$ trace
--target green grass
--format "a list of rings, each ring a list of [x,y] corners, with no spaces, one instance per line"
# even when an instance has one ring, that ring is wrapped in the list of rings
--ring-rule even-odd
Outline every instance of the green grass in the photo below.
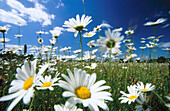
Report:
[[[149,104],[152,108],[153,111],[159,110],[160,111],[164,111],[168,110],[163,103],[160,98],[167,103],[168,102],[166,98],[165,98],[169,93],[168,89],[169,79],[169,64],[167,63],[157,64],[159,63],[150,63],[152,64],[146,63],[116,63],[112,62],[111,67],[111,71],[109,71],[109,63],[105,62],[106,63],[98,63],[98,67],[95,69],[89,70],[91,69],[83,69],[89,74],[96,73],[97,75],[97,81],[100,80],[106,80],[106,85],[108,85],[112,88],[108,90],[112,95],[113,101],[111,102],[107,102],[108,108],[109,106],[110,111],[131,111],[135,110],[136,102],[129,105],[127,103],[123,104],[122,105],[118,99],[120,97],[121,97],[120,91],[123,91],[128,93],[127,90],[127,86],[135,84],[140,81],[144,83],[144,84],[149,83],[153,83],[156,87],[155,91],[157,95],[156,96],[153,92],[149,92],[147,95],[150,97]],[[3,67],[0,73],[1,76],[3,76],[3,82],[1,83],[0,90],[0,97],[5,96],[3,95],[8,95],[8,90],[10,86],[11,81],[15,79],[16,69],[18,67],[19,67],[17,64],[23,64],[23,61],[18,62],[16,63],[16,61],[12,61],[7,65],[3,65],[3,61],[1,61],[1,66]],[[46,111],[47,95],[47,90],[36,90],[35,93],[35,98],[33,102],[33,106],[32,107],[34,111]],[[54,91],[50,91],[50,99],[49,104],[50,102],[49,108],[50,110],[54,110],[54,105],[57,104],[65,104],[67,98],[63,98],[62,95],[63,89],[58,86],[54,88]],[[75,66],[75,64],[80,64],[80,62],[61,62],[53,67],[59,70],[57,71],[61,74],[67,74],[67,73],[66,69],[70,69],[72,72],[74,68],[81,68],[81,66],[79,65]],[[15,106],[14,111],[20,111],[23,109],[29,109],[31,102],[27,105],[23,104],[22,100]],[[1,111],[5,111],[7,107],[8,107],[12,100],[8,101],[2,102],[0,102],[0,109]],[[55,71],[53,72],[46,71],[44,75],[51,75],[54,77],[56,73]],[[89,62],[84,62],[84,66],[89,65]],[[127,69],[123,69],[122,67],[127,67]],[[80,106],[82,109],[82,105],[77,105]],[[62,79],[63,79],[60,74],[61,80]],[[38,62],[39,66],[40,62]],[[38,73],[38,69],[37,67],[37,71]],[[44,62],[43,60],[42,63]]]

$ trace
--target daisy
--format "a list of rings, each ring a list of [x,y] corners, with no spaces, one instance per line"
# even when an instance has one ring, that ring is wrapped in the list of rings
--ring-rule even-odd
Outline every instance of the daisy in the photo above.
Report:
[[[128,49],[132,50],[136,50],[136,48],[132,46],[129,46]]]
[[[151,36],[146,39],[150,39],[150,40],[155,38],[155,36]]]
[[[50,30],[50,32],[54,38],[58,38],[59,35],[62,34],[61,30],[65,30],[63,28],[59,29],[59,28],[56,29],[55,27],[54,30]]]
[[[123,30],[122,26],[121,28],[115,29],[112,31],[119,32]]]
[[[135,106],[136,110],[137,111],[150,111],[151,109],[149,105],[148,107],[149,98],[148,100],[145,92],[145,94],[141,93],[139,96],[139,99],[136,99],[137,103],[141,105],[139,105]]]
[[[53,46],[56,42],[56,38],[53,37],[52,39],[49,39],[50,42]]]
[[[93,37],[96,33],[93,31],[89,31],[91,32],[87,32],[83,34],[83,37]]]
[[[83,110],[79,108],[78,109],[76,108],[78,107],[74,106],[71,108],[69,108],[65,105],[54,105],[54,110],[57,111],[83,111]]]
[[[0,38],[0,43],[4,43],[5,42],[6,43],[10,41],[12,40],[8,38],[5,38],[5,41],[4,38]]]
[[[147,40],[145,38],[141,38],[141,40]]]
[[[9,93],[13,93],[11,94],[0,98],[0,101],[7,101],[13,99],[14,99],[10,105],[9,106],[7,110],[7,111],[11,111],[22,98],[23,98],[23,100],[24,104],[28,104],[33,96],[34,91],[33,87],[35,86],[34,83],[36,79],[33,78],[36,78],[36,64],[37,60],[32,61],[31,63],[31,67],[29,67],[28,61],[25,60],[24,65],[20,68],[22,69],[18,68],[17,69],[16,79],[18,80],[13,80],[10,85],[13,86],[9,88]],[[45,65],[40,69],[38,74],[42,74],[46,69],[48,66],[49,65]]]
[[[99,25],[97,27],[93,29],[93,31],[97,31],[96,32],[101,30],[101,27],[103,26]]]
[[[81,18],[80,20],[80,17],[77,13],[76,18],[77,19],[72,18],[68,20],[70,21],[65,21],[63,27],[68,27],[68,29],[65,29],[70,32],[75,32],[74,36],[77,37],[78,32],[82,32],[80,31],[84,30],[85,26],[86,27],[91,21],[92,23],[91,16],[86,16],[86,18],[84,13]]]
[[[90,47],[95,47],[96,46],[95,41],[96,40],[92,40],[86,44]]]
[[[147,47],[138,47],[143,50],[144,49]]]
[[[129,94],[124,93],[126,92],[120,91],[121,94],[123,94],[122,97],[121,97],[117,100],[121,100],[121,103],[125,103],[128,102],[128,104],[131,104],[131,102],[135,102],[135,101],[138,97],[140,93],[136,88],[136,85],[132,85],[134,86],[131,85],[129,86],[127,86],[127,87]]]
[[[123,43],[130,42],[131,42],[131,39],[125,39],[124,38]]]
[[[53,90],[55,89],[51,86],[55,86],[59,84],[55,83],[56,82],[61,78],[58,78],[59,73],[55,76],[56,77],[52,79],[51,76],[51,75],[43,77],[44,76],[40,76],[37,78],[38,80],[36,84],[36,86],[37,86],[39,87],[35,87],[39,90],[45,90],[46,89]]]
[[[134,33],[134,30],[129,30],[125,31],[125,34],[130,35]]]
[[[19,38],[23,36],[24,35],[17,34],[19,35],[15,35],[14,34],[15,38]]]
[[[63,92],[63,97],[68,97],[70,98],[66,101],[69,103],[73,104],[82,103],[84,107],[88,107],[93,111],[99,111],[99,110],[98,106],[102,108],[104,110],[109,110],[107,104],[105,103],[105,99],[106,100],[112,101],[113,99],[109,96],[111,96],[111,93],[104,91],[106,89],[110,89],[110,87],[108,86],[100,86],[106,83],[106,81],[102,80],[99,81],[95,83],[96,79],[96,74],[94,73],[91,75],[87,74],[86,71],[82,71],[81,69],[76,69],[75,67],[74,71],[74,75],[68,68],[67,71],[69,76],[62,74],[62,77],[67,81],[60,80],[59,83],[61,85],[58,85],[68,91]]]
[[[144,26],[154,26],[162,23],[168,20],[166,19],[168,18],[162,18],[158,19],[156,22],[152,22],[150,21],[144,24]]]
[[[153,48],[153,45],[146,44],[147,47],[149,48]]]
[[[119,52],[120,50],[119,51],[121,41],[120,43],[120,41],[125,37],[123,36],[119,36],[122,34],[120,32],[116,32],[112,31],[109,29],[106,31],[105,32],[106,37],[100,37],[100,39],[96,42],[98,42],[98,46],[100,46],[100,49],[101,53],[108,53],[111,49],[111,53]]]
[[[140,41],[141,43],[145,43],[145,41]]]
[[[151,83],[147,83],[145,87],[143,83],[144,82],[140,82],[138,83],[137,84],[137,88],[139,91],[146,92],[151,91],[155,89],[155,85],[151,86],[152,84]]]
[[[0,26],[0,32],[4,32],[3,33],[8,31],[9,30],[9,26],[7,25],[5,26]]]
[[[42,44],[43,43],[43,39],[41,38],[39,38],[38,41],[39,44]]]
[[[46,32],[40,30],[40,31],[35,32],[40,35],[45,33]]]
[[[81,52],[81,49],[80,49],[73,51],[73,53],[77,54]]]
[[[97,63],[91,63],[91,66],[85,66],[85,68],[94,69],[97,67]]]

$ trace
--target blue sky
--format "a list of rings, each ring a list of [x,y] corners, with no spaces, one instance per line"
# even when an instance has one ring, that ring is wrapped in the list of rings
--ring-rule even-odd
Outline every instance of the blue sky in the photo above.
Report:
[[[140,38],[146,38],[150,36],[153,36],[154,32],[152,27],[148,26],[144,26],[143,24],[149,21],[155,21],[160,18],[167,18],[167,21],[162,24],[156,26],[156,32],[157,36],[164,35],[164,37],[159,39],[161,40],[159,42],[162,47],[158,48],[159,56],[167,54],[160,49],[170,47],[170,5],[169,7],[170,1],[168,0],[131,0],[127,1],[123,0],[84,0],[85,4],[86,15],[91,16],[93,21],[87,26],[88,31],[92,31],[94,27],[103,23],[103,22],[111,25],[113,29],[123,27],[122,35],[127,36],[123,33],[130,28],[134,28],[135,32],[133,35],[133,40],[137,49],[141,46]],[[50,34],[43,34],[42,37],[44,41],[43,45],[50,45],[49,39],[51,39],[51,35],[49,30],[52,30],[55,26],[62,27],[63,23],[70,18],[75,18],[76,14],[80,14],[80,15],[84,14],[84,10],[82,0],[0,0],[0,26],[11,25],[11,27],[7,33],[6,37],[11,39],[11,41],[7,43],[13,45],[18,45],[18,42],[14,35],[18,34],[18,30],[17,21],[20,21],[22,24],[21,29],[21,33],[23,36],[21,39],[21,45],[25,44],[33,46],[37,44],[37,36],[36,32],[41,30],[49,33]],[[71,46],[72,50],[80,49],[79,37],[75,38],[73,33],[64,31],[62,35],[59,36],[60,48],[65,47]],[[88,46],[86,45],[89,40],[88,38],[83,38],[83,44],[84,51],[88,50]],[[103,31],[108,28],[102,28],[101,36],[105,36]],[[96,34],[91,40],[95,40],[99,38]],[[140,50],[135,51],[136,55],[140,55]],[[148,49],[144,52],[148,55]],[[125,45],[122,43],[122,48]],[[2,38],[2,33],[0,35]],[[2,48],[2,44],[0,47]]]

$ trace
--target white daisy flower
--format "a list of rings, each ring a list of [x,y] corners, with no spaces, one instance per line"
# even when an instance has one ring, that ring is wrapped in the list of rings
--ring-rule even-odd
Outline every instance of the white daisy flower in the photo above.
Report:
[[[7,32],[9,30],[9,26],[7,25],[5,26],[0,26],[0,32]]]
[[[80,49],[73,51],[73,53],[77,54],[81,52],[81,49]]]
[[[50,30],[50,32],[54,38],[58,38],[59,35],[63,33],[61,31],[65,29],[61,28],[57,28],[59,27],[55,28],[53,29],[55,30]]]
[[[125,31],[125,34],[129,35],[134,33],[134,30],[129,30]]]
[[[105,103],[105,99],[106,100],[112,101],[113,99],[109,96],[111,96],[111,93],[102,90],[109,89],[111,88],[108,86],[100,86],[106,83],[106,81],[102,80],[99,81],[95,83],[96,79],[96,75],[94,72],[92,75],[86,74],[86,71],[82,71],[81,69],[76,69],[75,67],[74,71],[74,75],[69,69],[67,71],[69,76],[62,74],[62,76],[66,81],[59,80],[60,85],[59,86],[67,90],[63,94],[62,93],[63,97],[68,97],[70,98],[66,101],[69,103],[73,104],[82,103],[84,107],[88,107],[93,111],[99,111],[99,110],[98,106],[102,108],[104,110],[109,110],[107,104]]]
[[[146,92],[145,94],[141,93],[139,96],[139,99],[136,99],[137,103],[141,105],[139,105],[135,106],[136,110],[137,111],[150,111],[151,109],[149,105],[148,106],[149,99],[147,100]]]
[[[131,39],[125,39],[124,38],[123,43],[131,42]]]
[[[17,34],[19,35],[15,35],[14,34],[15,38],[19,38],[23,36],[24,35]]]
[[[54,90],[53,86],[59,85],[57,84],[59,83],[55,83],[61,78],[58,78],[59,72],[52,80],[51,75],[47,76],[45,76],[45,78],[42,76],[40,76],[37,78],[38,80],[36,84],[36,86],[41,86],[39,87],[35,87],[39,90],[46,90],[44,89]]]
[[[89,31],[91,32],[87,32],[83,34],[83,37],[93,37],[96,33],[93,31]]]
[[[147,47],[149,48],[153,48],[153,45],[146,44]]]
[[[146,39],[150,39],[150,40],[155,38],[155,36],[151,36]]]
[[[86,44],[90,47],[94,47],[98,45],[96,43],[95,45],[95,40],[92,40]]]
[[[136,50],[136,48],[132,46],[129,46],[128,49],[132,50]]]
[[[140,41],[141,43],[145,43],[145,41]]]
[[[53,37],[52,39],[49,39],[50,42],[53,46],[56,42],[56,38]]]
[[[162,18],[158,19],[156,22],[152,22],[150,21],[144,24],[144,26],[154,26],[162,23],[168,20],[166,19],[168,18]]]
[[[63,27],[68,27],[68,29],[65,29],[70,32],[75,32],[74,36],[77,37],[78,32],[82,31],[82,29],[83,31],[85,27],[91,22],[92,22],[91,17],[92,16],[86,16],[86,18],[84,13],[81,18],[80,20],[80,17],[77,13],[76,18],[77,19],[72,18],[68,20],[70,21],[65,21]]]
[[[123,30],[124,29],[121,27],[117,29],[115,29],[112,31],[119,32]]]
[[[85,66],[85,68],[95,69],[97,67],[97,63],[91,63],[91,66]]]
[[[40,31],[35,32],[40,35],[45,33],[46,32],[40,30]]]
[[[147,40],[145,38],[141,38],[141,40]]]
[[[128,101],[128,104],[131,104],[131,102],[135,102],[135,101],[138,97],[140,93],[136,88],[136,85],[132,85],[134,86],[131,85],[129,86],[127,86],[127,87],[129,94],[124,93],[126,92],[120,91],[121,94],[123,94],[122,97],[121,97],[117,100],[121,100],[121,103],[127,103]]]
[[[99,25],[92,30],[96,32],[99,31],[100,31],[102,26],[100,25]]]
[[[11,83],[12,87],[9,88],[9,93],[13,93],[11,94],[0,98],[0,101],[7,101],[13,99],[14,99],[10,105],[9,106],[7,110],[7,111],[11,111],[19,101],[23,98],[23,100],[24,104],[28,104],[33,96],[34,89],[32,88],[36,85],[34,83],[36,79],[33,78],[36,78],[36,64],[37,60],[32,61],[31,63],[31,67],[29,67],[28,61],[25,60],[24,65],[20,68],[22,69],[18,68],[17,69],[16,79],[18,80],[13,80]],[[38,74],[42,74],[46,69],[48,66],[49,65],[45,65],[39,70]]]
[[[78,107],[74,106],[71,108],[69,108],[65,105],[54,105],[54,110],[57,111],[83,111],[83,110],[79,108],[78,109],[76,108]]]
[[[42,44],[43,43],[43,39],[41,38],[39,38],[38,41],[39,44]]]
[[[109,29],[106,31],[105,32],[106,37],[100,37],[97,42],[98,42],[98,46],[100,46],[100,49],[99,49],[103,55],[103,53],[108,53],[111,49],[111,53],[121,52],[119,51],[121,50],[119,50],[121,42],[120,41],[125,37],[123,36],[119,36],[122,34],[120,32],[116,32],[112,31]]]
[[[6,43],[10,41],[12,40],[8,38],[5,38],[5,41],[4,38],[0,38],[0,43],[4,43],[5,42]]]
[[[139,82],[138,84],[137,82],[137,88],[139,91],[146,92],[151,91],[155,89],[155,85],[151,86],[153,84],[149,83],[146,83],[146,86],[144,86],[143,82]]]

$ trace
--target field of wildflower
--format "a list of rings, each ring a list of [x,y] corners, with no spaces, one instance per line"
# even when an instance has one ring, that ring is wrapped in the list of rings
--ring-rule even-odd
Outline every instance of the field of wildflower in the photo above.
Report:
[[[6,43],[11,40],[6,37],[7,32],[13,27],[5,26],[0,26],[0,36],[3,35],[0,41],[3,45],[0,56],[0,111],[80,111],[147,111],[168,111],[170,107],[169,101],[170,99],[169,87],[170,71],[169,73],[170,65],[169,58],[158,59],[157,54],[158,42],[164,35],[157,36],[155,31],[153,36],[146,38],[141,38],[141,47],[135,49],[135,43],[132,39],[132,37],[134,30],[129,28],[129,29],[125,31],[126,37],[122,34],[123,28],[102,30],[104,24],[96,26],[92,31],[87,31],[86,26],[93,22],[92,17],[85,14],[85,7],[83,16],[78,14],[76,16],[65,21],[62,27],[56,27],[52,30],[49,30],[53,38],[49,39],[51,44],[48,46],[44,46],[42,36],[46,32],[42,31],[35,32],[37,33],[37,44],[35,46],[28,49],[26,44],[24,44],[23,50],[20,44],[20,38],[23,36],[19,33],[15,35],[18,40],[18,46],[10,49],[6,48]],[[79,37],[80,49],[72,51],[71,47],[59,48],[59,43],[58,38],[66,31],[74,34],[74,37]],[[154,22],[149,21],[143,25],[148,26],[155,28],[159,24],[161,24],[168,19],[161,18]],[[82,37],[90,38],[87,44],[89,47],[89,51],[84,51]],[[142,54],[139,56],[135,54],[135,50],[141,50]],[[93,35],[98,35],[99,39],[93,40]],[[146,58],[146,49],[150,50],[148,56],[150,57]],[[104,37],[100,35],[103,30],[105,35]],[[168,48],[163,50],[170,52]],[[120,45],[123,42],[125,46]],[[120,48],[124,46],[123,50]],[[64,55],[61,54],[62,51]]]

